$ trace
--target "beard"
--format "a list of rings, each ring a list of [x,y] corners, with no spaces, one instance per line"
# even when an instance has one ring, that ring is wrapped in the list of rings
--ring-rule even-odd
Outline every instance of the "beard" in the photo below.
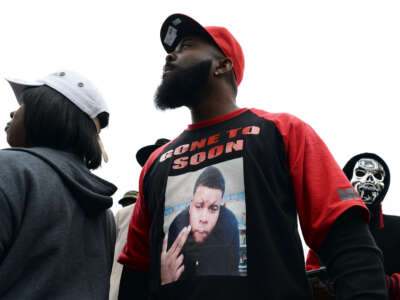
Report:
[[[154,99],[155,106],[161,110],[172,109],[177,108],[182,106],[193,107],[200,103],[207,95],[207,88],[212,61],[211,60],[207,60],[186,68],[176,67],[165,75],[160,85],[157,89]]]

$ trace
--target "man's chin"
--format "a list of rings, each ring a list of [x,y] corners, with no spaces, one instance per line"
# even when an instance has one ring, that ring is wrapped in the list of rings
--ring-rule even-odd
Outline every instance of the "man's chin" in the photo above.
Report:
[[[161,80],[165,80],[169,76],[173,75],[173,70],[168,71],[164,72],[163,73],[161,78],[163,79]]]
[[[208,232],[195,232],[193,235],[193,237],[196,243],[201,243],[207,238],[208,234]]]
[[[207,88],[212,61],[207,60],[194,65],[188,68],[174,68],[163,73],[161,83],[157,89],[154,97],[155,105],[159,110],[173,109],[178,108],[183,106],[192,107],[198,104],[205,96],[205,92]]]
[[[161,103],[156,101],[154,103],[156,108],[162,111],[169,110],[171,110],[185,106],[182,104],[177,105],[179,104],[165,103],[166,102]]]
[[[168,77],[172,75],[169,72],[164,75],[163,76],[163,80],[161,84],[158,88],[155,95],[154,99],[154,103],[156,108],[163,111],[169,109],[175,109],[184,106],[184,100],[183,102],[181,95],[176,91],[180,91],[178,87],[171,87],[168,83],[169,78]]]

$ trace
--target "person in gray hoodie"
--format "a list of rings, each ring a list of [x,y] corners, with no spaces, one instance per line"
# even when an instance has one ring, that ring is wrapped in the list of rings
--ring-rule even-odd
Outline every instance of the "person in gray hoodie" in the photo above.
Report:
[[[0,150],[0,299],[59,299],[107,299],[115,238],[115,224],[113,215],[109,209],[112,205],[112,194],[117,190],[114,185],[94,175],[90,170],[98,168],[101,164],[102,158],[107,158],[99,136],[100,130],[108,125],[109,114],[105,102],[95,87],[85,78],[71,71],[65,71],[52,74],[34,83],[9,80],[20,105],[19,109],[11,114],[12,120],[6,125],[7,141],[12,148]]]

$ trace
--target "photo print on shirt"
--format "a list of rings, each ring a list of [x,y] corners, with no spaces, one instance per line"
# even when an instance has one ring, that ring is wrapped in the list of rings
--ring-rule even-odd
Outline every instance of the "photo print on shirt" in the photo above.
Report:
[[[164,233],[168,235],[168,249],[172,246],[180,232],[190,224],[191,231],[182,249],[184,257],[184,272],[179,279],[190,278],[196,276],[213,275],[236,276],[247,276],[246,225],[246,211],[243,168],[243,158],[240,157],[200,169],[196,171],[168,177],[165,198],[164,225]]]

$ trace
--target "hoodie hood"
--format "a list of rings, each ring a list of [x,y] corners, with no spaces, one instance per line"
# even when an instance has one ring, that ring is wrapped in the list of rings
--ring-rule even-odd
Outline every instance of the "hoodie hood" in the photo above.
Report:
[[[383,159],[377,155],[373,153],[361,153],[351,158],[346,164],[343,169],[343,170],[350,182],[353,175],[353,171],[356,164],[360,159],[364,158],[368,158],[376,160],[377,162],[381,164],[385,172],[384,185],[384,189],[380,192],[375,201],[372,205],[367,205],[368,209],[370,210],[371,216],[370,226],[374,227],[379,226],[382,230],[384,227],[384,222],[381,204],[385,197],[390,185],[390,173],[389,169],[387,165]]]
[[[373,153],[362,153],[357,155],[356,155],[349,160],[344,167],[343,170],[348,179],[351,180],[353,175],[353,170],[358,160],[362,159],[363,158],[368,158],[376,160],[377,162],[381,164],[385,172],[384,184],[384,188],[377,197],[374,204],[371,206],[373,207],[377,206],[383,201],[388,190],[390,185],[390,173],[389,169],[387,165],[383,159],[377,155]]]
[[[46,148],[36,147],[34,148],[11,148],[6,150],[15,151],[20,151],[28,153],[42,160],[58,173],[63,180],[66,186],[73,194],[86,213],[90,215],[97,214],[111,207],[113,203],[111,196],[114,194],[117,189],[115,185],[95,175],[72,153]]]

